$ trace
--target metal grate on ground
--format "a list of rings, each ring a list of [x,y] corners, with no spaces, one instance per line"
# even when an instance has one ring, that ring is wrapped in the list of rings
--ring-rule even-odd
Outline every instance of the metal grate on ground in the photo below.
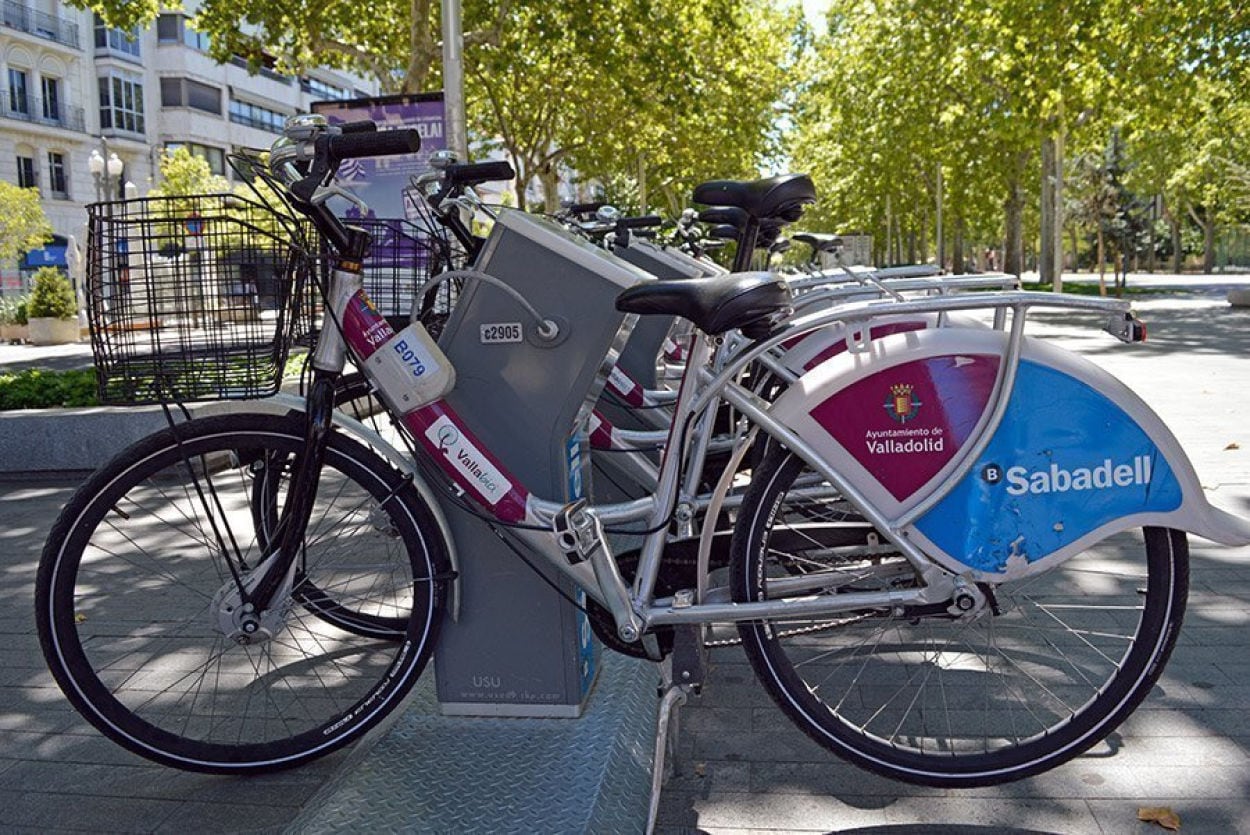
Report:
[[[388,732],[371,747],[344,763],[337,777],[307,804],[286,832],[308,835],[349,831],[470,832],[643,832],[646,827],[656,722],[658,669],[654,664],[604,652],[598,678],[581,719],[464,718],[439,716],[432,675],[425,676],[410,704]]]

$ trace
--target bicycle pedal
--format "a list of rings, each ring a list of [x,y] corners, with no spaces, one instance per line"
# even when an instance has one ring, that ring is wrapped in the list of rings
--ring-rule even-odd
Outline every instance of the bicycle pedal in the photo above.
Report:
[[[552,524],[558,544],[571,564],[585,562],[603,543],[603,527],[598,517],[590,507],[586,499],[582,498],[564,507],[554,515]]]
[[[1147,338],[1147,331],[1146,324],[1140,320],[1131,312],[1120,314],[1114,314],[1110,317],[1104,330],[1121,341],[1127,343],[1145,342]]]

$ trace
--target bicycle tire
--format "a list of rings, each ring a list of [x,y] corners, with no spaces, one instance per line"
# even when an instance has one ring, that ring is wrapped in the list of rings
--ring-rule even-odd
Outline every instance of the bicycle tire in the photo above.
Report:
[[[43,552],[36,580],[36,618],[43,654],[56,680],[76,709],[106,736],[139,755],[181,769],[214,773],[257,773],[293,767],[337,750],[364,735],[400,703],[427,663],[441,627],[450,567],[438,525],[410,482],[374,452],[337,432],[330,435],[317,502],[299,556],[304,574],[372,613],[402,615],[407,627],[402,639],[366,637],[338,628],[288,599],[278,620],[269,621],[273,638],[246,645],[227,639],[221,595],[238,588],[226,562],[245,572],[261,559],[252,511],[252,472],[267,454],[290,457],[303,447],[303,418],[252,414],[197,419],[151,435],[119,454],[78,490],[55,523]]]
[[[870,771],[905,782],[940,787],[975,787],[1009,782],[1052,768],[1089,749],[1117,727],[1149,693],[1171,653],[1182,621],[1188,586],[1188,548],[1184,532],[1146,527],[1142,537],[1120,534],[1040,575],[992,588],[996,608],[969,622],[952,617],[942,605],[911,609],[867,609],[834,617],[749,622],[738,625],[746,653],[759,680],[786,715],[811,738],[834,753]],[[831,578],[821,593],[916,587],[915,573],[900,555],[882,554],[879,547],[870,559],[822,556],[820,541],[791,526],[792,516],[811,525],[811,513],[791,513],[787,506],[787,488],[806,469],[801,459],[780,447],[771,450],[750,486],[736,527],[731,557],[731,589],[735,602],[765,600],[770,579],[824,571]]]

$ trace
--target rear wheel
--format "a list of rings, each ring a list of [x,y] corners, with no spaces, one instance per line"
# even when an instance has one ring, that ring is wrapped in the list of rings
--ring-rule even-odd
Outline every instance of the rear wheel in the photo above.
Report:
[[[264,560],[273,524],[254,505],[259,495],[284,503],[291,461],[303,447],[303,422],[298,416],[238,415],[195,420],[151,436],[120,454],[78,491],[63,511],[48,539],[38,572],[36,613],[43,653],[59,685],[81,713],[108,737],[142,756],[183,769],[229,773],[257,772],[292,767],[357,740],[396,706],[421,674],[441,626],[448,562],[438,525],[408,480],[373,452],[335,432],[329,438],[317,499],[287,592],[259,617],[259,628],[248,634],[239,628],[238,588]]]
[[[1110,733],[1149,693],[1171,651],[1182,619],[1188,583],[1188,545],[1182,532],[1150,528],[1113,537],[1047,572],[1015,582],[981,587],[991,602],[974,620],[957,619],[944,606],[866,608],[831,616],[783,619],[741,624],[740,631],[751,666],[779,706],[804,732],[828,749],[871,771],[899,780],[935,786],[964,787],[1008,782],[1051,768],[1083,752]],[[908,562],[868,537],[848,548],[845,521],[822,520],[794,483],[811,481],[810,471],[789,451],[772,449],[753,479],[735,530],[730,580],[735,601],[912,589],[920,582]]]

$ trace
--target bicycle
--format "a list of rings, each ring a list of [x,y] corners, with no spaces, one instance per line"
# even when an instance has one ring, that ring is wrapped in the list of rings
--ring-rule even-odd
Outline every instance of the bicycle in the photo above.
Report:
[[[928,785],[966,787],[1020,779],[1063,763],[1105,737],[1143,700],[1166,663],[1180,627],[1188,582],[1186,530],[1229,545],[1250,543],[1250,523],[1208,506],[1185,455],[1165,427],[1133,393],[1087,362],[1023,335],[1028,311],[1048,307],[1110,315],[1127,341],[1136,331],[1122,302],[1012,291],[936,298],[859,300],[791,319],[789,288],[767,273],[735,273],[713,284],[639,279],[615,297],[622,325],[574,369],[586,407],[540,443],[570,466],[564,496],[543,499],[514,475],[442,397],[453,387],[449,364],[415,322],[396,334],[360,289],[367,235],[344,224],[325,204],[338,163],[356,156],[408,153],[418,144],[416,132],[333,129],[317,118],[295,118],[272,153],[271,167],[333,250],[325,327],[313,356],[314,380],[303,409],[284,416],[246,413],[179,422],[126,450],[92,477],[67,505],[49,536],[36,581],[40,642],[56,680],[76,708],[105,735],[138,754],[174,767],[218,773],[249,773],[295,766],[355,741],[398,704],[429,658],[458,570],[434,494],[474,507],[518,551],[574,583],[607,614],[618,642],[674,665],[662,715],[700,682],[709,624],[734,623],[760,683],[789,718],[824,747],[878,774]],[[680,315],[695,325],[657,488],[643,499],[594,507],[578,496],[589,412],[636,314]],[[690,582],[658,595],[670,531],[689,523],[688,437],[724,401],[751,423],[736,456],[758,435],[769,439],[734,521],[728,577],[708,569],[714,526],[704,525]],[[735,383],[739,370],[796,336],[836,323],[865,334],[877,317],[962,312],[1004,310],[1010,329],[936,329],[871,337],[804,373],[772,403]],[[425,467],[408,473],[333,427],[333,387],[350,353],[368,376]],[[576,323],[549,320],[512,290],[498,291],[534,341],[580,338]],[[551,224],[506,212],[496,229],[513,225],[573,259],[596,259]],[[604,530],[629,530],[643,538],[634,579],[625,581]],[[735,330],[752,341],[717,370],[710,364],[718,340]],[[752,204],[751,189],[719,184],[725,201]],[[1030,419],[1062,403],[1064,425]],[[849,522],[827,499],[834,493],[859,517]],[[623,280],[634,273],[605,261],[593,263]]]

